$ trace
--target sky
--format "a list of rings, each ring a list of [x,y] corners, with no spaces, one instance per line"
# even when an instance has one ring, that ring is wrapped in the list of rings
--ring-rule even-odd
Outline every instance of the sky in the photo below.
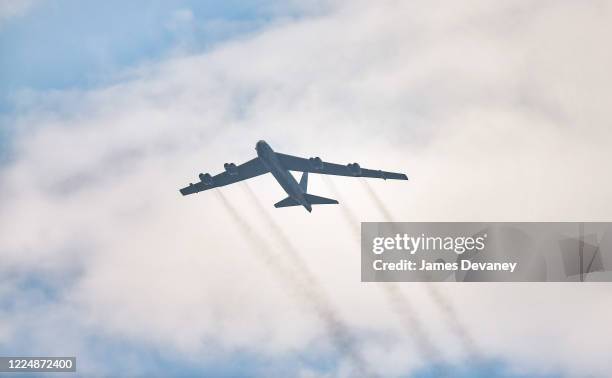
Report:
[[[10,0],[0,4],[0,300],[0,355],[76,355],[80,376],[261,376],[348,377],[367,370],[381,376],[430,377],[443,371],[466,376],[539,377],[609,377],[612,303],[609,284],[440,284],[433,288],[418,284],[383,285],[360,282],[358,222],[387,220],[359,179],[309,177],[313,194],[340,199],[340,206],[317,206],[311,214],[297,208],[274,209],[272,205],[286,196],[269,174],[217,192],[181,198],[177,190],[204,172],[219,173],[224,162],[240,163],[253,157],[256,140],[265,139],[278,151],[408,173],[410,182],[370,182],[395,219],[406,221],[609,221],[612,184],[607,174],[612,133],[609,127],[612,52],[605,47],[612,32],[612,7],[606,1],[415,1],[211,2]],[[434,289],[454,311],[451,316],[433,295]],[[291,248],[269,223],[279,224]]]

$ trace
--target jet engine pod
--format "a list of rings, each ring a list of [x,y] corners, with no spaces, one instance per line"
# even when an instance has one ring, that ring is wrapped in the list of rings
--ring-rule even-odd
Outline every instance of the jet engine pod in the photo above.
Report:
[[[319,170],[323,168],[323,163],[321,158],[317,157],[312,157],[309,159],[310,165],[311,165],[313,169]]]
[[[233,163],[225,163],[224,166],[225,169],[228,174],[233,176],[238,174],[238,170],[235,164]]]
[[[213,181],[212,176],[208,173],[205,174],[201,173],[200,172],[199,177],[201,182],[208,186],[213,184]]]
[[[357,176],[361,175],[361,168],[359,164],[357,163],[349,163],[347,166],[349,170],[353,175]]]

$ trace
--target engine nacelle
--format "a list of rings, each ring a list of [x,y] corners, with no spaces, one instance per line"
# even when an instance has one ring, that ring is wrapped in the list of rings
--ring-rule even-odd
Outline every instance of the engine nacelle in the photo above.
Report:
[[[347,166],[349,170],[354,176],[358,176],[361,175],[361,168],[359,164],[357,163],[349,163]]]
[[[213,181],[212,176],[208,173],[205,174],[201,173],[200,172],[199,177],[200,181],[204,183],[204,184],[208,186],[213,184]]]
[[[225,162],[224,167],[226,171],[229,175],[233,176],[238,174],[238,170],[235,164],[233,163],[226,163]]]
[[[311,167],[316,170],[319,170],[323,168],[323,162],[321,158],[317,157],[311,157],[309,160]]]

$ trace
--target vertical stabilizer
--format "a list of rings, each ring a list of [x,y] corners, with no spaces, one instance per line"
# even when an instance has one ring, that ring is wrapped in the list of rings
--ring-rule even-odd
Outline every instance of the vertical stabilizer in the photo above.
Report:
[[[303,172],[302,176],[300,180],[299,185],[302,189],[305,194],[307,192],[308,178],[308,172]]]

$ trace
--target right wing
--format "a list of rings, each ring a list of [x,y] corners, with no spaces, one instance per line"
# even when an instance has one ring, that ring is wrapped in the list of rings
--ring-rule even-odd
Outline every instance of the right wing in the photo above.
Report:
[[[356,177],[379,178],[385,179],[408,180],[408,178],[405,174],[401,173],[392,172],[362,168],[358,165],[344,165],[323,161],[317,158],[309,159],[281,153],[277,153],[277,156],[282,165],[288,170],[315,173],[321,174]]]
[[[200,174],[200,181],[195,184],[191,183],[186,187],[179,190],[182,195],[187,195],[235,183],[241,181],[267,173],[268,169],[263,164],[260,159],[257,157],[238,166],[233,166],[221,173],[214,176]]]

